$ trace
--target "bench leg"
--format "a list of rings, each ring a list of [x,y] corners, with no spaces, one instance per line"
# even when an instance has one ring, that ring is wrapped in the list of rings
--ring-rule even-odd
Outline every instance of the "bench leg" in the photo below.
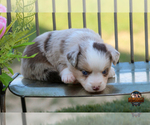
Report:
[[[5,95],[6,91],[2,91],[3,87],[3,85],[1,81],[0,84],[0,108],[1,112],[6,112],[5,103]]]
[[[5,116],[6,109],[5,104],[5,91],[2,91],[3,87],[3,85],[0,81],[0,124],[2,125],[6,125]]]
[[[23,97],[21,97],[21,101],[22,109],[22,123],[23,125],[27,125],[26,120],[26,114],[27,110],[26,109],[26,105],[25,98]]]
[[[0,104],[1,112],[6,112],[5,101],[5,91],[1,91],[0,100]]]
[[[25,99],[24,97],[21,97],[21,102],[22,108],[22,112],[25,113],[27,112],[26,108],[26,104]]]

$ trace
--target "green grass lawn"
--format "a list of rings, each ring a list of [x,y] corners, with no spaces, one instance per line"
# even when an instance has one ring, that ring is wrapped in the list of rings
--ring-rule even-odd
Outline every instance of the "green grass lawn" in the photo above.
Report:
[[[150,112],[150,106],[149,108],[150,100],[146,99],[144,101],[140,106],[132,106],[132,104],[128,102],[128,98],[127,96],[125,97],[124,98],[120,100],[116,100],[112,102],[106,102],[102,104],[98,104],[84,105],[78,105],[74,107],[70,107],[61,109],[56,111],[57,112]]]

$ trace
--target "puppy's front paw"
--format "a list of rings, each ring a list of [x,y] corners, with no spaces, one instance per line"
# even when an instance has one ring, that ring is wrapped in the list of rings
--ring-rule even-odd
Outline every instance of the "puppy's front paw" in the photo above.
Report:
[[[109,72],[108,78],[114,77],[115,75],[115,71],[113,67],[112,66]]]
[[[61,77],[61,80],[65,83],[70,84],[68,83],[72,83],[76,80],[73,74],[71,74],[73,73],[69,71],[68,68],[66,68],[60,73]]]
[[[61,78],[64,83],[73,83],[75,81],[75,77],[71,74],[65,74],[67,75],[63,75]]]

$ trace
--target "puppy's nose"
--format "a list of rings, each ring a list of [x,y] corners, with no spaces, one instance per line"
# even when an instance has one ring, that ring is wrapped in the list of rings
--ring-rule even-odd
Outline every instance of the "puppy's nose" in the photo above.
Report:
[[[98,91],[100,88],[100,86],[92,86],[92,88],[94,91]]]

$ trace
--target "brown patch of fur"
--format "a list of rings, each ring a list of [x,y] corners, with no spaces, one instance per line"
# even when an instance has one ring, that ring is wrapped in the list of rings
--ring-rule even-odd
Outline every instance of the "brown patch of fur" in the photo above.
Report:
[[[67,54],[67,56],[68,61],[69,61],[73,67],[76,67],[78,62],[78,59],[77,59],[80,52],[73,51]],[[74,61],[75,61],[75,62],[74,63]]]
[[[94,42],[93,44],[93,48],[97,49],[99,51],[107,52],[106,46],[103,44]]]
[[[110,61],[105,65],[104,70],[106,70],[106,74],[104,74],[104,77],[108,76],[110,68],[111,68],[112,58],[112,56],[110,52],[108,50],[106,53],[106,58],[109,58]]]
[[[85,54],[81,53],[78,55],[78,57],[76,69],[81,70],[79,71],[86,70],[84,71],[92,72],[92,71],[89,65],[86,60]]]
[[[36,41],[35,44],[31,45],[29,45],[24,53],[24,55],[30,56],[36,53],[39,53],[33,58],[26,59],[30,62],[28,63],[31,64],[30,66],[31,66],[33,70],[35,68],[33,64],[32,66],[32,64],[39,62],[40,63],[46,63],[51,65],[50,62],[49,63],[47,59],[44,55],[40,50],[38,46],[39,45]]]
[[[49,33],[45,41],[44,42],[44,49],[47,53],[48,49],[48,43],[50,39],[51,35],[51,33]]]
[[[107,56],[110,60],[111,63],[113,61],[111,53],[108,51],[106,53],[106,58]]]
[[[75,53],[74,51],[67,54],[67,59],[70,60],[72,59],[72,54]]]
[[[105,77],[107,77],[109,73],[111,66],[111,64],[113,60],[112,61],[112,56],[110,52],[108,50],[106,53],[106,57],[109,58],[110,62],[107,64],[106,65],[104,69],[105,71],[106,69],[106,74],[102,75]]]

